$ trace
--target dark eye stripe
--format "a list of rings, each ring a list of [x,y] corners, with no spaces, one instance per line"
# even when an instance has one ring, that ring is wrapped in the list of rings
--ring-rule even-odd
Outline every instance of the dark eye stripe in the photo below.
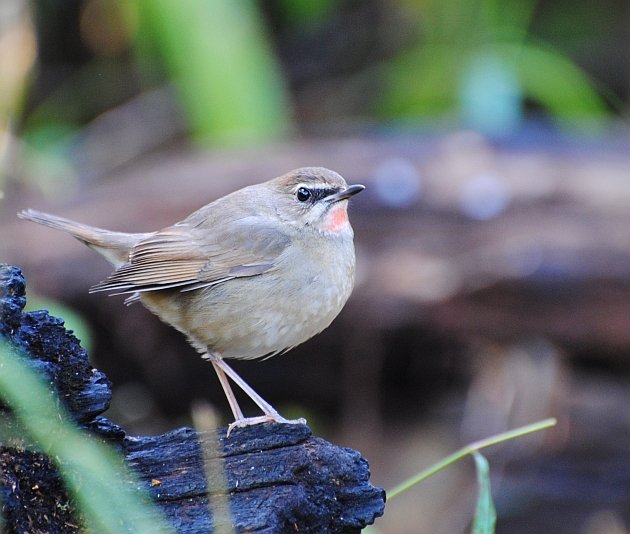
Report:
[[[300,187],[297,192],[298,199],[302,202],[308,201],[314,203],[320,200],[338,192],[338,190],[334,188],[314,188]]]
[[[338,192],[337,189],[331,188],[326,188],[322,189],[316,189],[313,191],[313,195],[319,200],[326,197],[336,193]]]

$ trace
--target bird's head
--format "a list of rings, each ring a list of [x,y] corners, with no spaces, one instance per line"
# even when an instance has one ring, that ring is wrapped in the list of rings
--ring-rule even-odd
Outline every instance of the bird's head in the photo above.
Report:
[[[276,209],[279,217],[295,226],[306,226],[311,227],[325,234],[337,234],[352,233],[347,214],[348,199],[364,189],[364,185],[354,185],[348,186],[344,178],[337,173],[328,169],[320,167],[308,167],[294,170],[267,183],[276,191]]]

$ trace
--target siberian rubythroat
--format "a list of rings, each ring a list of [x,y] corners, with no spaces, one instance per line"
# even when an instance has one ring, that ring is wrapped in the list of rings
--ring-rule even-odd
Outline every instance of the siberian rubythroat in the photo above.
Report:
[[[115,272],[90,290],[128,295],[126,303],[141,302],[161,319],[186,335],[191,344],[213,364],[235,418],[230,428],[266,421],[288,422],[224,362],[223,358],[253,359],[282,353],[307,340],[329,326],[345,304],[353,288],[355,275],[355,256],[352,231],[347,214],[348,199],[365,188],[361,185],[348,185],[339,174],[325,168],[314,167],[298,169],[272,180],[235,191],[201,208],[182,221],[158,231],[149,233],[126,233],[109,231],[33,210],[21,211],[19,217],[69,233],[114,264]],[[228,376],[263,410],[264,416],[245,419],[228,381]]]

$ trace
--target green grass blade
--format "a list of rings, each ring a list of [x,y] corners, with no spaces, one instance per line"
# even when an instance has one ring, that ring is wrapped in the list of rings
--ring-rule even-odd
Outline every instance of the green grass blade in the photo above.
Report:
[[[492,498],[489,471],[489,464],[485,457],[476,451],[472,453],[475,460],[479,493],[472,531],[473,534],[494,534],[496,521],[496,512]]]
[[[487,447],[520,437],[527,434],[539,431],[555,426],[557,422],[555,418],[551,418],[527,425],[486,438],[472,443],[466,446],[426,469],[425,469],[388,491],[387,495],[388,503],[392,499],[462,458],[479,450]]]
[[[0,399],[11,408],[13,414],[27,434],[26,441],[32,442],[37,449],[44,451],[57,466],[68,490],[73,496],[88,531],[106,533],[131,532],[145,534],[171,532],[160,512],[141,492],[139,483],[125,467],[122,458],[109,447],[79,429],[74,425],[56,397],[44,384],[38,375],[27,366],[21,357],[4,344],[0,343]]]

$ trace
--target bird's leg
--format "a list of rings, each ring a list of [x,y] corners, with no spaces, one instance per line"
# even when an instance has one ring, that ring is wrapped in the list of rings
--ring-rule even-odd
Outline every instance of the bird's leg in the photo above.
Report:
[[[228,378],[224,372],[218,364],[214,361],[210,360],[217,375],[225,394],[235,419],[236,420],[241,420],[245,418],[231,387]]]
[[[295,420],[289,420],[284,418],[267,402],[257,393],[217,354],[210,351],[204,355],[204,359],[209,360],[213,365],[221,383],[235,418],[235,421],[228,426],[228,435],[234,427],[242,427],[269,421],[284,423],[299,424],[304,424],[307,422],[302,418]],[[242,413],[231,388],[227,380],[228,376],[239,388],[243,390],[262,411],[266,415],[258,417],[245,418]]]

